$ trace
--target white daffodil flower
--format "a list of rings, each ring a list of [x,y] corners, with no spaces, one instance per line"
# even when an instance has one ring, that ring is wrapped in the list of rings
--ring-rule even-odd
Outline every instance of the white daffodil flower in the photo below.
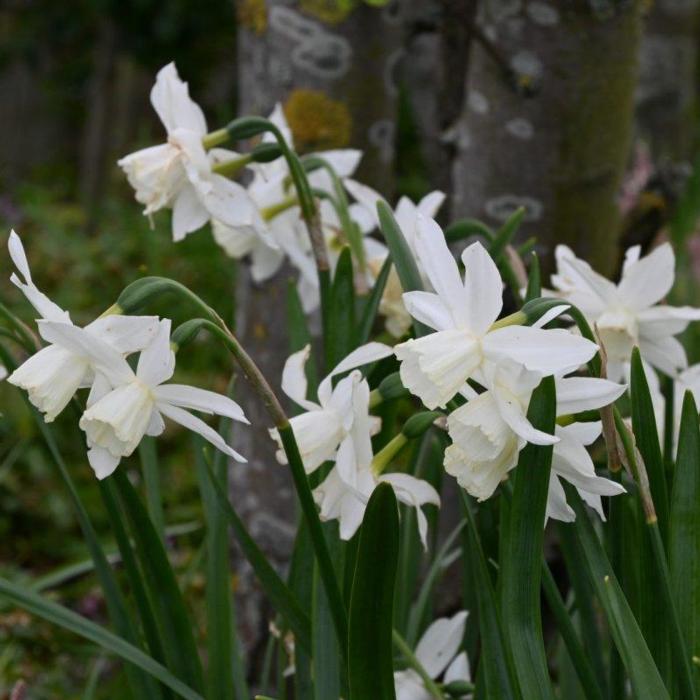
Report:
[[[377,474],[372,467],[373,455],[371,441],[373,429],[373,418],[369,413],[369,387],[367,381],[363,379],[360,372],[356,370],[347,377],[350,383],[348,407],[351,413],[348,429],[337,450],[334,467],[326,478],[312,493],[320,509],[320,518],[325,521],[338,519],[340,537],[344,540],[350,540],[362,522],[367,504],[372,493],[379,483],[390,483],[399,501],[416,509],[418,530],[423,547],[427,549],[427,520],[421,509],[424,504],[440,505],[439,495],[430,484],[411,475],[402,473]]]
[[[123,169],[141,204],[145,205],[144,214],[148,216],[164,208],[172,208],[172,231],[175,242],[181,240],[188,234],[202,227],[211,218],[233,225],[252,217],[252,206],[243,187],[212,171],[212,162],[201,141],[207,133],[206,120],[200,107],[190,98],[188,85],[180,79],[174,63],[170,63],[159,71],[150,95],[151,103],[167,132],[167,143],[137,151],[119,160],[118,165]]]
[[[112,348],[79,328],[50,322],[40,322],[40,333],[44,339],[77,353],[91,357],[98,377],[79,425],[86,434],[89,461],[98,478],[103,479],[114,471],[122,458],[133,453],[144,435],[160,436],[165,427],[163,416],[199,434],[218,449],[239,462],[246,462],[244,458],[230,447],[216,431],[186,409],[223,416],[247,424],[248,421],[239,405],[226,396],[190,386],[164,383],[174,374],[175,358],[170,346],[170,320],[160,320],[155,338],[140,354],[135,373],[121,355]]]
[[[50,344],[33,355],[15,370],[8,378],[8,382],[27,391],[29,400],[44,416],[46,422],[51,422],[60,414],[79,388],[89,386],[94,379],[94,367],[91,357],[83,352],[74,352],[58,344]],[[117,315],[111,315],[95,320],[84,328],[85,333],[107,344],[118,354],[127,354],[139,351],[149,344],[157,332],[158,318],[151,316],[134,317]],[[30,269],[20,237],[12,230],[8,242],[9,253],[19,275],[13,273],[10,279],[22,292],[43,320],[72,326],[70,315],[53,302],[37,288],[32,279]]]
[[[390,356],[393,351],[391,347],[374,341],[356,349],[335,367],[321,382],[318,388],[318,403],[307,399],[307,381],[304,369],[311,350],[309,345],[289,357],[285,364],[282,377],[282,391],[306,412],[290,418],[290,422],[307,473],[312,473],[324,462],[334,458],[340,444],[350,430],[354,419],[353,404],[353,386],[357,379],[351,375],[342,379],[333,388],[332,380],[334,376],[358,367]],[[270,429],[270,435],[278,444],[277,460],[282,464],[287,463],[277,429]]]
[[[449,618],[439,618],[430,625],[420,639],[415,650],[415,657],[431,679],[436,680],[444,673],[442,681],[445,685],[457,681],[471,682],[470,665],[465,651],[458,653],[462,643],[468,612],[462,611]],[[420,676],[413,668],[394,673],[396,700],[431,700],[432,696],[426,689]]]
[[[603,517],[600,495],[613,496],[625,491],[620,484],[596,475],[593,463],[585,447],[595,441],[601,432],[601,421],[555,426],[554,437],[534,430],[527,420],[526,413],[532,391],[540,381],[536,374],[527,373],[514,376],[510,372],[510,383],[504,382],[504,374],[493,384],[494,388],[470,399],[466,404],[452,412],[448,418],[448,430],[453,443],[445,451],[445,468],[466,491],[481,501],[490,497],[509,471],[517,465],[519,452],[527,442],[554,445],[546,516],[565,521],[574,520],[573,510],[567,505],[560,477],[575,486],[583,499]],[[571,377],[556,379],[557,415],[561,417],[609,405],[625,392],[625,386],[600,378]]]
[[[419,215],[433,219],[445,200],[445,193],[436,190],[426,195],[416,204],[407,197],[401,197],[394,211],[394,217],[409,247],[417,259],[415,247],[415,233]],[[411,318],[402,300],[402,289],[396,269],[391,269],[378,311],[385,317],[385,328],[394,338],[400,338],[406,334],[411,325]],[[379,226],[377,203],[386,200],[372,188],[349,178],[344,184],[346,188],[362,209],[362,215],[356,214],[355,218],[360,224],[365,236]],[[367,262],[373,277],[376,278],[388,254],[385,246],[371,238],[366,238]],[[426,289],[431,289],[431,285],[419,266]]]
[[[555,249],[557,272],[551,279],[555,294],[571,302],[580,309],[590,323],[596,325],[607,354],[607,371],[610,378],[616,380],[622,379],[633,348],[638,345],[642,357],[653,366],[671,376],[688,366],[684,347],[673,337],[685,329],[690,321],[700,319],[700,309],[658,305],[671,289],[674,281],[675,257],[671,245],[665,242],[644,258],[640,258],[640,246],[629,248],[626,254],[621,280],[617,285],[594,271],[587,262],[579,258],[566,246],[560,245]]]
[[[466,268],[464,282],[460,277],[457,264],[448,248],[442,231],[435,221],[420,216],[416,230],[415,246],[418,259],[435,292],[416,291],[403,293],[404,304],[413,318],[435,329],[434,333],[395,346],[396,357],[401,361],[400,373],[403,384],[429,408],[442,407],[462,389],[470,377],[489,389],[489,369],[508,361],[540,375],[564,374],[578,368],[595,354],[598,346],[565,330],[511,325],[493,330],[491,328],[501,312],[503,283],[495,263],[480,243],[475,243],[463,250],[462,260]]]

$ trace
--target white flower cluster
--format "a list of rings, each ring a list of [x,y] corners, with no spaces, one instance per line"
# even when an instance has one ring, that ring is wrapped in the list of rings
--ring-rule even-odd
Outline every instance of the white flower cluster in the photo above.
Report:
[[[164,416],[201,435],[216,447],[237,461],[245,462],[244,458],[227,445],[217,432],[186,409],[224,416],[248,424],[241,407],[227,397],[198,388],[166,382],[175,374],[175,356],[170,346],[170,320],[149,316],[125,316],[112,314],[97,319],[83,328],[73,325],[69,314],[44,295],[33,282],[24,249],[19,237],[13,230],[9,239],[9,252],[19,274],[13,274],[11,280],[24,294],[40,316],[37,322],[40,336],[48,345],[29,358],[8,377],[7,381],[27,391],[30,402],[51,422],[63,411],[79,389],[90,389],[79,425],[86,435],[89,462],[98,478],[103,479],[116,469],[122,458],[131,455],[145,435],[158,436],[165,430]],[[135,372],[126,357],[139,352]]]

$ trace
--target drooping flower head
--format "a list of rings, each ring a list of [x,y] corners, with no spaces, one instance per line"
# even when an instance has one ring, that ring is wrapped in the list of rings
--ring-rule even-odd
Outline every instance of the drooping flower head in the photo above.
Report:
[[[90,387],[95,377],[94,364],[90,355],[82,350],[77,351],[52,343],[37,352],[16,369],[8,378],[9,382],[27,391],[29,400],[44,416],[46,422],[51,422],[60,414],[80,387]],[[153,338],[157,329],[157,318],[152,316],[129,316],[111,315],[94,321],[84,328],[85,333],[109,346],[116,354],[125,355],[144,349]],[[19,274],[13,273],[10,279],[23,293],[43,320],[58,324],[73,326],[69,313],[62,309],[38,289],[32,279],[30,269],[20,237],[12,230],[8,243],[10,256]]]
[[[170,320],[164,319],[159,322],[157,332],[153,340],[140,354],[135,372],[123,357],[109,346],[77,327],[47,322],[40,323],[40,333],[46,341],[58,344],[74,353],[83,353],[91,358],[98,378],[89,397],[86,410],[80,420],[80,427],[86,434],[89,461],[99,479],[105,478],[114,471],[122,458],[131,455],[145,435],[158,436],[164,431],[163,416],[199,434],[225,454],[240,462],[246,462],[245,458],[229,447],[220,435],[203,421],[190,413],[187,409],[224,416],[243,423],[249,423],[240,406],[226,396],[194,387],[166,382],[172,377],[175,367],[175,357],[170,345]]]
[[[174,63],[170,63],[158,72],[151,94],[151,103],[167,132],[167,143],[137,151],[119,160],[118,164],[124,171],[136,194],[136,199],[145,206],[144,213],[147,217],[162,209],[172,209],[172,233],[175,241],[200,228],[212,218],[234,225],[251,217],[251,205],[243,187],[212,171],[211,159],[201,142],[207,131],[206,120],[200,107],[190,98],[188,85],[180,79]]]

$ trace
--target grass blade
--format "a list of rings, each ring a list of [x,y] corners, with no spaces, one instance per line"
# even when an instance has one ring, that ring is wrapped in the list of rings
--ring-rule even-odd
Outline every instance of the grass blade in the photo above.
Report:
[[[655,413],[639,350],[635,348],[632,353],[630,390],[631,400],[632,424],[637,446],[646,466],[651,494],[656,512],[659,528],[665,542],[668,525],[668,498],[664,463],[656,425]]]
[[[207,619],[207,697],[225,700],[244,700],[250,696],[245,680],[245,674],[238,651],[234,620],[235,614],[232,594],[227,521],[218,500],[205,466],[204,441],[200,438],[194,438],[196,471],[207,526],[206,539],[206,597]],[[217,450],[212,471],[222,489],[228,489],[228,465],[224,454]],[[222,429],[226,426],[227,421],[222,421]]]
[[[119,468],[109,479],[113,479],[131,526],[131,531],[140,563],[144,573],[150,599],[158,626],[168,667],[186,683],[201,693],[203,689],[203,673],[191,623],[176,579],[161,540],[125,470]]]
[[[700,507],[700,431],[697,408],[692,394],[688,391],[684,397],[671,502],[669,540],[669,557],[672,594],[677,606],[683,633],[687,647],[696,657],[700,657]],[[694,677],[696,693],[700,693],[700,669],[695,662]]]
[[[289,627],[293,631],[296,641],[307,653],[311,653],[310,620],[290,590],[272,567],[265,556],[254,541],[230,503],[227,495],[216,478],[210,466],[205,463],[207,474],[211,482],[220,505],[246,558],[251,565],[266,594],[279,614],[284,617]]]
[[[574,523],[561,525],[562,529],[574,530],[582,555],[586,571],[604,611],[614,641],[628,674],[636,700],[668,700],[669,696],[647,645],[590,520],[584,504],[575,488],[564,484],[568,502],[577,516]],[[570,571],[570,576],[577,576],[578,570]]]
[[[468,521],[468,527],[465,532],[467,557],[474,578],[481,643],[481,658],[478,677],[482,677],[486,692],[484,697],[507,700],[520,697],[506,646],[495,594],[479,537],[475,519],[469,499],[464,491],[460,490],[464,512]]]
[[[104,505],[112,525],[124,568],[140,619],[147,645],[152,657],[160,663],[164,663],[165,659],[162,643],[153,612],[153,606],[149,600],[143,576],[138,566],[134,552],[125,525],[125,519],[119,504],[114,483],[108,479],[100,482],[100,489]],[[167,697],[172,697],[171,692],[167,691]]]
[[[350,700],[395,700],[392,645],[393,615],[393,601],[398,559],[398,510],[396,498],[392,488],[387,484],[380,484],[374,491],[368,503],[360,533],[360,540],[350,605],[348,672]]]
[[[125,600],[87,512],[84,507],[57,445],[50,428],[36,410],[24,397],[31,413],[67,488],[82,532],[95,567],[96,574],[105,599],[110,619],[118,635],[130,643],[138,647],[140,643],[137,632],[128,610]],[[147,700],[157,696],[158,691],[155,683],[138,671],[127,664],[125,670],[131,690],[135,697]]]
[[[138,448],[142,469],[148,512],[152,522],[161,539],[165,542],[165,523],[160,484],[160,478],[155,439],[145,435]]]
[[[327,369],[331,369],[355,347],[356,336],[355,331],[355,292],[354,285],[352,255],[349,247],[345,247],[340,254],[335,270],[330,294],[328,326],[324,331],[324,342],[326,346],[326,361]]]
[[[588,656],[579,639],[567,608],[562,598],[553,576],[547,564],[543,561],[542,578],[542,585],[548,605],[555,619],[559,632],[568,652],[572,664],[587,700],[602,700],[606,697],[598,681]]]
[[[390,209],[386,203],[380,201],[377,206],[380,228],[389,249],[391,258],[397,271],[403,292],[423,290],[423,282],[412,252],[401,231]],[[414,320],[413,325],[417,337],[431,331],[425,325]]]
[[[392,267],[392,261],[391,256],[387,256],[374,283],[371,291],[364,304],[360,321],[357,333],[358,339],[357,344],[362,345],[368,341],[375,321],[377,316],[380,304]]]
[[[540,586],[545,516],[553,447],[527,444],[521,453],[515,472],[510,518],[505,549],[500,555],[502,589],[501,594],[504,628],[510,647],[521,691],[525,698],[554,698],[545,652],[540,609]],[[533,393],[528,411],[528,418],[534,427],[548,433],[555,432],[556,402],[553,378],[547,376]]]
[[[70,631],[98,645],[104,649],[117,655],[140,669],[170,688],[181,697],[187,700],[203,700],[201,695],[182,682],[163,666],[139,649],[125,640],[78,614],[21,587],[17,586],[6,580],[0,578],[0,595],[6,598],[14,604],[30,613]]]

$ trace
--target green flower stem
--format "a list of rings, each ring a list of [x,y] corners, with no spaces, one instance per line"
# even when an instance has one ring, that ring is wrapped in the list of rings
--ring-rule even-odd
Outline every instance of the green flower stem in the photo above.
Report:
[[[444,696],[437,684],[429,675],[401,635],[394,629],[392,633],[392,637],[394,645],[401,653],[412,669],[420,676],[425,688],[434,700],[444,700]]]
[[[407,444],[408,439],[403,433],[399,433],[386,444],[374,457],[372,461],[372,471],[377,477],[383,472],[398,453]]]
[[[204,136],[202,140],[202,145],[207,150],[226,142],[229,138],[229,133],[227,128],[222,128],[209,133]]]
[[[346,238],[358,263],[359,275],[366,287],[364,273],[366,269],[366,262],[364,246],[361,233],[350,216],[348,199],[343,185],[335,170],[327,160],[317,156],[310,156],[303,159],[302,164],[308,168],[321,168],[327,172],[331,180],[337,208],[338,217]]]
[[[299,204],[299,200],[297,196],[292,195],[292,196],[287,197],[278,203],[262,209],[260,211],[262,217],[265,221],[269,221],[281,213]]]
[[[217,164],[212,167],[212,171],[218,174],[229,178],[236,175],[253,160],[252,154],[248,154],[235,158]]]

